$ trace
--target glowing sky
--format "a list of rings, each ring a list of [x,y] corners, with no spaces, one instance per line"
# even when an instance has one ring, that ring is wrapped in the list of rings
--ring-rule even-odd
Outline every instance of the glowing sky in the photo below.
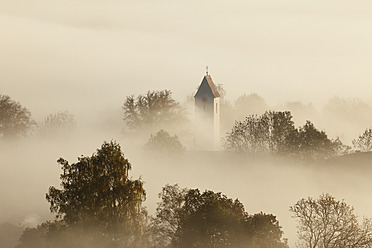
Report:
[[[179,102],[194,92],[201,80],[208,64],[215,84],[222,83],[227,91],[227,97],[232,101],[242,94],[255,92],[263,96],[269,105],[298,100],[320,106],[332,96],[359,97],[369,102],[372,85],[372,2],[368,0],[347,1],[343,0],[288,0],[190,1],[162,0],[158,1],[80,0],[0,0],[0,93],[8,95],[30,109],[35,119],[42,119],[47,114],[62,110],[69,110],[77,115],[88,112],[93,115],[111,108],[120,108],[126,95],[143,93],[155,89],[171,89]]]

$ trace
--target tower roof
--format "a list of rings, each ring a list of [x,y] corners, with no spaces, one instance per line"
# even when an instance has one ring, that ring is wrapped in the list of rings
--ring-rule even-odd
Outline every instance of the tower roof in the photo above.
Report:
[[[210,75],[205,75],[196,93],[195,92],[195,96],[197,94],[199,90],[201,85],[205,82],[206,82],[211,90],[212,94],[213,94],[214,98],[220,97],[220,95],[215,84],[214,83]]]

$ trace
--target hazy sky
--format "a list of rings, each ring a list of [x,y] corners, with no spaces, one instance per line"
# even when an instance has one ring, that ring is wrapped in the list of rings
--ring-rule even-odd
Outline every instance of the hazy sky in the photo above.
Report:
[[[311,102],[318,107],[335,95],[343,97],[359,97],[372,104],[372,0],[254,0],[220,1],[184,0],[147,0],[0,0],[0,94],[8,95],[30,109],[34,118],[39,122],[48,114],[63,110],[71,111],[78,118],[100,118],[103,113],[119,110],[127,95],[144,93],[148,90],[171,89],[177,100],[182,101],[194,92],[201,81],[207,64],[216,84],[222,83],[227,92],[227,97],[232,101],[242,94],[255,92],[262,96],[270,106],[290,101],[300,100],[306,103]],[[154,208],[156,196],[164,182],[174,183],[179,181],[182,187],[202,187],[223,191],[231,197],[241,197],[247,207],[251,199],[263,199],[249,212],[263,210],[277,214],[293,243],[295,234],[288,209],[299,197],[307,197],[314,188],[317,195],[321,190],[327,190],[331,193],[342,192],[335,196],[349,200],[351,205],[364,206],[361,212],[371,216],[367,209],[371,209],[367,188],[357,185],[359,174],[350,182],[351,188],[342,177],[333,189],[327,183],[331,174],[327,174],[317,182],[311,178],[301,179],[309,174],[303,174],[298,178],[290,174],[292,168],[280,171],[267,169],[269,176],[251,173],[249,179],[258,178],[261,187],[281,205],[271,204],[272,199],[263,197],[259,191],[244,195],[237,191],[238,184],[232,184],[230,179],[224,182],[227,186],[207,181],[199,180],[194,184],[187,184],[188,177],[175,170],[161,182],[150,173],[152,164],[139,165],[137,170],[148,183],[149,203]],[[20,193],[15,195],[32,197],[48,212],[44,195],[49,185],[56,185],[59,171],[55,161],[59,156],[66,157],[69,153],[89,155],[100,143],[87,141],[88,145],[76,144],[68,150],[60,148],[46,152],[47,157],[28,150],[29,156],[8,156],[10,161],[3,171],[22,171],[26,181],[15,190]],[[27,177],[35,169],[29,166],[40,160],[45,181],[35,177]],[[282,182],[281,176],[286,183],[284,192],[279,192],[276,182]],[[2,173],[5,182],[14,182],[15,178],[6,176],[13,173]],[[218,178],[223,178],[229,174],[217,171]],[[276,191],[265,188],[268,180]],[[8,199],[14,197],[4,191],[1,195]],[[21,167],[15,166],[21,163],[17,160],[28,159]],[[298,188],[297,183],[303,181],[306,188]],[[17,200],[10,200],[11,204],[18,205]],[[243,180],[245,175],[237,171]],[[102,140],[94,134],[95,139]]]
[[[145,1],[111,0],[107,1],[87,0],[0,0],[0,93],[8,95],[30,109],[35,119],[42,119],[47,114],[66,109],[76,114],[87,113],[94,115],[112,108],[120,108],[126,95],[143,93],[153,89],[171,89],[178,100],[183,101],[186,96],[193,93],[203,77],[207,65],[216,84],[223,83],[231,100],[243,93],[259,93],[271,105],[297,100],[322,104],[332,96],[359,97],[369,102],[372,85],[372,2],[368,0],[280,0],[199,1],[153,0]]]

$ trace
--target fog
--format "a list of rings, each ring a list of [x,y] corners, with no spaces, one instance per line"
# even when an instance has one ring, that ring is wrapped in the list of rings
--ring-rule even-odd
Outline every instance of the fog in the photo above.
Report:
[[[120,143],[125,155],[132,165],[131,177],[136,178],[141,177],[144,181],[147,198],[144,204],[150,213],[154,215],[156,204],[159,200],[157,195],[165,184],[171,184],[178,183],[181,187],[205,189],[221,192],[232,198],[238,198],[244,205],[248,213],[252,214],[262,212],[275,214],[284,230],[284,237],[288,238],[290,247],[294,247],[296,239],[296,222],[291,216],[289,207],[301,199],[309,196],[316,197],[323,193],[330,193],[338,199],[344,199],[349,204],[355,207],[356,213],[360,216],[372,216],[372,201],[368,197],[372,182],[369,176],[371,172],[370,163],[370,158],[362,160],[359,158],[346,160],[341,159],[323,164],[309,164],[282,158],[270,158],[257,156],[249,157],[242,157],[234,153],[206,151],[188,151],[182,155],[171,158],[163,157],[153,157],[142,150],[144,141],[134,140],[118,135],[115,139]],[[59,157],[63,157],[72,163],[77,161],[79,155],[90,156],[109,137],[95,131],[95,135],[87,136],[79,135],[77,139],[73,138],[62,141],[31,139],[1,145],[1,208],[0,223],[7,222],[25,227],[34,227],[44,221],[55,217],[49,212],[49,205],[44,198],[49,186],[58,186],[60,182],[59,177],[60,169],[56,161]]]
[[[243,92],[255,92],[265,97],[271,106],[288,101],[312,102],[317,108],[324,105],[329,98],[335,95],[343,97],[359,97],[369,102],[370,81],[372,77],[370,73],[372,50],[370,46],[372,35],[370,30],[372,6],[368,0],[352,3],[348,1],[280,1],[235,1],[227,3],[220,1],[162,1],[158,2],[144,1],[59,1],[17,1],[0,1],[1,34],[0,49],[1,55],[1,91],[17,99],[30,108],[37,119],[61,109],[68,109],[77,114],[85,114],[91,117],[96,113],[120,105],[125,95],[138,94],[149,89],[172,89],[177,99],[181,100],[196,88],[204,72],[205,65],[209,65],[210,72],[218,83],[223,83],[231,100],[235,99]]]
[[[368,197],[372,182],[368,175],[370,160],[351,159],[347,161],[335,161],[324,164],[310,164],[279,158],[241,158],[225,152],[195,151],[189,133],[179,135],[187,150],[183,157],[170,159],[163,158],[153,159],[144,153],[143,146],[148,138],[147,134],[140,138],[131,136],[125,127],[121,108],[126,96],[142,94],[150,90],[170,89],[178,102],[184,102],[200,83],[207,65],[216,84],[222,84],[227,93],[226,98],[233,106],[237,98],[243,94],[257,93],[264,98],[269,110],[292,110],[296,126],[303,125],[308,118],[332,138],[340,137],[345,144],[351,145],[351,141],[372,125],[371,113],[372,47],[372,2],[365,0],[354,2],[337,0],[321,1],[257,1],[161,1],[65,1],[28,0],[0,1],[0,94],[8,95],[30,110],[35,121],[41,123],[48,114],[68,110],[74,115],[77,125],[75,131],[65,137],[44,139],[36,135],[0,143],[0,224],[5,222],[32,227],[52,217],[45,195],[50,185],[58,186],[60,170],[55,160],[62,157],[73,163],[79,155],[90,156],[104,141],[117,140],[133,167],[131,174],[134,178],[143,177],[147,194],[146,206],[153,215],[158,200],[157,195],[166,183],[177,183],[182,187],[205,189],[222,192],[232,198],[239,198],[250,215],[261,211],[276,215],[292,248],[296,240],[296,224],[288,208],[301,198],[329,193],[355,207],[358,215],[372,217],[372,201]],[[331,108],[342,104],[334,99],[360,103],[340,111]],[[192,106],[188,104],[189,116],[192,120]]]

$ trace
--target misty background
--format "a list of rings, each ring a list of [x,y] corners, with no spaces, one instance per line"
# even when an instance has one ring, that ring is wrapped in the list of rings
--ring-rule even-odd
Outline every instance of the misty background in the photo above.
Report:
[[[73,163],[79,155],[89,156],[106,140],[114,139],[121,144],[125,155],[133,165],[132,177],[142,176],[147,194],[146,207],[153,214],[161,187],[168,183],[178,183],[182,187],[208,189],[222,192],[232,198],[239,198],[250,214],[262,211],[276,215],[292,247],[296,239],[296,223],[287,209],[299,199],[327,192],[355,207],[359,215],[372,216],[372,201],[368,197],[372,180],[368,177],[369,169],[357,167],[358,162],[349,162],[357,168],[305,166],[284,161],[247,161],[229,157],[215,158],[194,152],[182,161],[160,161],[155,163],[144,158],[142,149],[143,141],[134,141],[123,135],[122,106],[126,96],[142,94],[150,90],[170,89],[176,100],[182,103],[194,93],[204,74],[206,64],[216,84],[223,84],[227,100],[234,104],[237,98],[243,94],[256,93],[263,97],[269,109],[291,110],[297,127],[309,119],[332,138],[340,137],[346,144],[371,125],[372,121],[368,115],[372,101],[370,96],[372,76],[372,3],[366,0],[354,1],[331,0],[327,1],[212,1],[91,1],[86,0],[72,1],[4,1],[0,2],[0,93],[8,95],[30,110],[35,121],[42,122],[47,115],[65,109],[73,114],[77,124],[75,134],[67,140],[25,140],[18,142],[0,144],[0,223],[9,222],[24,226],[33,226],[51,217],[45,195],[50,185],[58,186],[60,171],[56,162],[60,156]],[[339,114],[328,114],[332,106],[342,106],[342,99],[352,103]]]
[[[0,1],[1,61],[1,91],[28,106],[36,119],[42,118],[48,113],[66,109],[88,119],[121,105],[125,96],[140,93],[149,89],[172,89],[177,100],[183,100],[188,94],[193,93],[201,80],[207,64],[216,83],[224,84],[229,99],[234,100],[243,92],[261,94],[271,106],[288,101],[302,101],[306,104],[310,102],[320,109],[332,96],[357,97],[369,102],[372,60],[372,32],[370,28],[372,20],[372,3],[367,0],[353,2],[340,0],[318,1],[228,1],[119,1],[42,1],[10,1]]]

